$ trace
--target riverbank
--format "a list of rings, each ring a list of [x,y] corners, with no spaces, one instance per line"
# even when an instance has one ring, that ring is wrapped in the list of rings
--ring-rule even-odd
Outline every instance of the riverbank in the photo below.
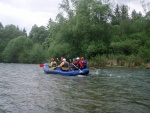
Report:
[[[118,67],[133,68],[146,69],[150,69],[150,62],[142,62],[138,61],[134,62],[132,61],[133,62],[129,61],[114,59],[110,59],[112,60],[108,59],[106,60],[102,60],[96,61],[98,60],[94,61],[96,60],[92,61],[89,61],[88,63],[89,67]]]

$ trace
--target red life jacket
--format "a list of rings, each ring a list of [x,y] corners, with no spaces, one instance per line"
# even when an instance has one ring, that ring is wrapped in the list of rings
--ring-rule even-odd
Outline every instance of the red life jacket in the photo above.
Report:
[[[83,65],[81,61],[75,61],[74,63],[79,69],[83,68]]]

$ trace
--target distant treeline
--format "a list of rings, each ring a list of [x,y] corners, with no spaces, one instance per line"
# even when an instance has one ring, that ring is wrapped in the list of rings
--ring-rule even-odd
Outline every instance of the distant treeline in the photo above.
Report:
[[[40,63],[48,61],[51,57],[58,58],[62,56],[68,58],[73,58],[79,56],[85,56],[86,59],[88,59],[90,65],[99,66],[104,66],[108,65],[115,66],[131,66],[131,67],[144,65],[150,62],[150,11],[143,15],[140,12],[132,11],[131,15],[129,15],[128,6],[124,5],[112,7],[113,4],[100,2],[100,0],[64,0],[60,5],[61,13],[57,14],[56,20],[49,19],[47,26],[41,26],[33,25],[28,37],[25,28],[23,31],[18,28],[20,27],[13,25],[9,25],[3,26],[2,22],[0,22],[0,62],[26,63]]]

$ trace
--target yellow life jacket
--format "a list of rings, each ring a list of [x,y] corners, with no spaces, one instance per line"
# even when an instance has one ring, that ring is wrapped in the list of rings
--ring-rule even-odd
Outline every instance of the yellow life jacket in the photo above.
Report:
[[[52,64],[52,67],[56,67],[57,65],[58,64],[54,61]]]
[[[57,64],[55,61],[53,62],[51,62],[49,66],[50,66],[50,70],[54,70],[56,68]]]

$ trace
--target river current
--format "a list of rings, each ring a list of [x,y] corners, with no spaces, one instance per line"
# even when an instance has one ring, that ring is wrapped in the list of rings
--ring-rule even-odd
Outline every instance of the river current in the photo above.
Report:
[[[45,74],[42,68],[40,68],[38,64],[14,64],[0,63],[0,113],[150,113],[150,70],[140,69],[111,68],[90,69],[90,72],[88,76],[80,76],[82,75],[72,77],[59,75],[49,74]]]

